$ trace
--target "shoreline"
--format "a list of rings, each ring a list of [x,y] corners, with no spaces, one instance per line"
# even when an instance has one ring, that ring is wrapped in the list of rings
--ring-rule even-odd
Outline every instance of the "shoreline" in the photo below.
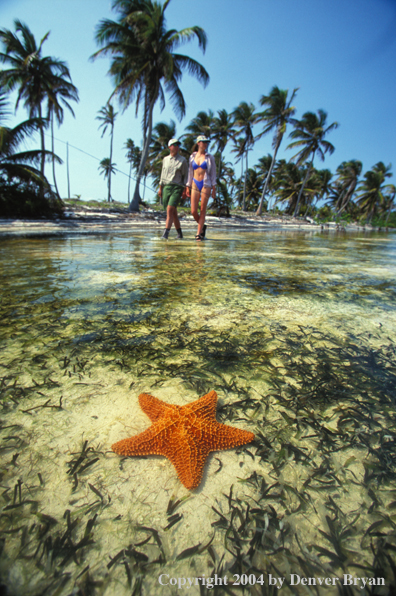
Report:
[[[16,237],[38,237],[105,234],[115,232],[126,232],[138,229],[164,229],[166,213],[152,210],[143,210],[138,213],[130,213],[115,209],[105,210],[85,207],[65,211],[65,216],[61,219],[12,219],[0,218],[0,239]],[[206,220],[209,227],[213,229],[239,229],[257,231],[334,231],[339,232],[386,231],[371,227],[354,224],[339,225],[335,221],[320,225],[302,218],[295,219],[290,216],[282,216],[245,214],[227,217],[207,216]],[[181,215],[180,219],[183,230],[195,229],[197,224],[191,215]]]

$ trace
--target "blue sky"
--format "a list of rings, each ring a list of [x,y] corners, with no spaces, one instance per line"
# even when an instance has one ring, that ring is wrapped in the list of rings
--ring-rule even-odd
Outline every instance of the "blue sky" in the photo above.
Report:
[[[154,122],[175,120],[179,136],[198,111],[211,109],[215,112],[223,108],[230,112],[242,101],[252,102],[259,109],[259,98],[275,85],[285,89],[299,88],[294,104],[297,118],[307,111],[326,110],[329,124],[338,121],[339,127],[327,137],[335,146],[335,154],[314,165],[335,170],[343,160],[361,159],[364,172],[379,161],[396,166],[396,76],[396,0],[205,0],[172,0],[166,11],[168,28],[180,29],[194,25],[204,27],[208,37],[207,51],[203,55],[196,42],[187,43],[180,51],[200,61],[210,74],[210,83],[205,89],[186,73],[180,85],[187,104],[186,117],[179,124],[168,101],[164,111],[155,110]],[[13,29],[13,19],[18,18],[28,25],[38,41],[50,30],[50,36],[43,46],[43,53],[65,60],[69,66],[73,82],[79,90],[80,102],[74,108],[76,119],[66,112],[64,123],[56,132],[56,151],[62,159],[66,158],[65,142],[101,159],[109,155],[109,139],[98,131],[97,112],[107,101],[112,91],[111,81],[107,75],[109,60],[104,57],[93,62],[88,59],[98,49],[94,40],[95,27],[102,18],[115,18],[110,0],[2,0],[0,11],[0,27]],[[97,160],[70,147],[71,195],[80,194],[83,199],[105,199],[106,183],[99,174]],[[134,106],[130,106],[124,114],[115,106],[119,113],[115,124],[114,160],[119,170],[128,173],[124,145],[127,138],[132,138],[139,145],[142,141],[140,113],[136,119]],[[271,151],[272,137],[267,135],[257,142],[249,158],[249,165],[254,165],[260,157]],[[120,173],[113,178],[113,198],[126,201],[128,178]],[[57,166],[57,177],[61,195],[67,196],[66,166]],[[294,152],[285,149],[289,139],[285,138],[279,154],[280,158],[290,159]],[[7,123],[11,125],[26,117],[22,107]],[[149,189],[145,195],[148,199],[154,194]],[[259,124],[254,132],[261,132]]]

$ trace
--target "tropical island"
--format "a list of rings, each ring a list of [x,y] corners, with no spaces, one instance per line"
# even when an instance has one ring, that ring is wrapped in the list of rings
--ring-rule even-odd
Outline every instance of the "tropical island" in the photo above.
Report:
[[[201,111],[192,119],[181,136],[181,155],[189,156],[198,133],[211,138],[217,169],[217,195],[208,208],[218,216],[227,216],[234,210],[249,214],[300,217],[323,224],[330,221],[342,226],[352,223],[383,228],[396,228],[395,200],[396,186],[390,183],[391,166],[379,161],[364,173],[362,162],[355,158],[342,162],[334,172],[318,167],[335,148],[327,137],[338,126],[337,122],[328,123],[327,113],[322,109],[306,112],[297,119],[295,101],[299,89],[290,92],[275,85],[258,99],[259,108],[250,101],[241,101],[230,114],[224,109]],[[200,48],[205,52],[207,37],[203,28],[194,26],[178,31],[167,29],[165,18],[167,3],[132,1],[125,3],[114,0],[113,5],[115,20],[101,20],[96,29],[97,52],[90,58],[106,57],[110,59],[109,73],[115,90],[96,116],[102,136],[109,133],[109,154],[99,162],[98,171],[107,180],[107,203],[113,203],[111,180],[118,170],[113,160],[113,134],[117,114],[115,104],[122,110],[142,107],[143,147],[131,138],[124,139],[125,157],[129,172],[126,202],[128,211],[137,213],[148,204],[154,209],[161,210],[157,195],[162,159],[168,153],[167,142],[176,135],[175,121],[153,123],[153,108],[158,102],[162,107],[168,94],[178,119],[186,115],[186,107],[180,85],[182,75],[185,71],[207,86],[210,76],[199,62],[174,50],[182,43],[197,39]],[[73,102],[79,102],[78,89],[74,86],[67,62],[45,55],[45,44],[50,32],[38,43],[33,33],[25,23],[15,20],[15,30],[0,29],[2,71],[0,75],[0,218],[63,217],[66,203],[77,196],[61,198],[56,179],[56,164],[61,162],[54,149],[54,126],[62,124],[66,110],[73,114]],[[249,163],[249,151],[267,133],[273,137],[273,154],[263,155],[254,166]],[[9,93],[17,91],[16,109],[22,104],[29,116],[15,127],[8,127]],[[277,158],[278,151],[288,135],[292,155],[289,161]],[[22,145],[35,134],[40,136],[40,148],[25,151]],[[51,132],[51,150],[46,149],[44,132]],[[52,166],[52,177],[46,170],[46,163]],[[142,185],[150,187],[148,193],[141,193]]]

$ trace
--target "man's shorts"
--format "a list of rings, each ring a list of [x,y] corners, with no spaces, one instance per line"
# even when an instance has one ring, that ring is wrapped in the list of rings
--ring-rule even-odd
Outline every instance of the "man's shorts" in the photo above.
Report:
[[[168,205],[170,206],[177,207],[180,202],[183,193],[184,187],[176,184],[167,184],[169,185],[164,185],[162,194],[163,206],[166,209]]]

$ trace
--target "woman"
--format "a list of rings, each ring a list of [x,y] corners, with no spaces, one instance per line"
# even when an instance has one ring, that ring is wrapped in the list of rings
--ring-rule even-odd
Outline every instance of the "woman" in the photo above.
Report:
[[[206,227],[205,220],[207,204],[210,196],[215,198],[216,186],[216,169],[214,157],[207,152],[209,141],[203,134],[198,137],[189,161],[189,170],[187,184],[187,196],[191,198],[191,212],[198,225],[196,240],[201,242],[205,237]],[[198,206],[201,198],[201,205],[200,214],[198,214]]]

